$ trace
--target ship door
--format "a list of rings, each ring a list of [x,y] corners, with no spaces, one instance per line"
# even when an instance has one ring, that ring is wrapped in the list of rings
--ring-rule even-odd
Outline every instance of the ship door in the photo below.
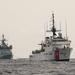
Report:
[[[55,50],[55,60],[57,60],[58,62],[59,58],[59,50]]]

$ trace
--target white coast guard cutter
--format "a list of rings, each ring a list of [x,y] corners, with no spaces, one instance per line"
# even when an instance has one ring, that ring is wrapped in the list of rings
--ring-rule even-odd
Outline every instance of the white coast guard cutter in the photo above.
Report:
[[[54,12],[52,15],[52,26],[51,30],[47,30],[47,32],[52,32],[53,34],[53,35],[49,37],[45,37],[45,41],[40,44],[41,45],[41,49],[33,51],[32,52],[32,53],[29,57],[30,60],[47,60],[50,61],[48,60],[55,61],[69,61],[70,57],[70,56],[72,49],[70,46],[71,41],[69,40],[67,39],[69,38],[64,38],[62,37],[62,33],[58,31],[60,31],[61,30],[56,30],[54,23]],[[57,31],[57,35],[56,33]]]

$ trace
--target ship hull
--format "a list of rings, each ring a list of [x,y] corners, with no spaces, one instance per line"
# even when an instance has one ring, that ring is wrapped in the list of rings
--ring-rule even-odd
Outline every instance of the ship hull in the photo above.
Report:
[[[59,60],[54,60],[57,61],[69,61],[71,59],[61,59]]]
[[[10,49],[0,49],[0,59],[12,59],[13,57],[12,53]]]
[[[11,59],[12,57],[12,55],[3,55],[5,56],[1,56],[0,59]]]
[[[31,60],[39,60],[52,61],[69,61],[70,59],[71,50],[69,49],[65,50],[65,49],[61,50],[56,51],[58,50],[53,51],[49,51],[43,52],[40,54],[34,54],[28,58]]]

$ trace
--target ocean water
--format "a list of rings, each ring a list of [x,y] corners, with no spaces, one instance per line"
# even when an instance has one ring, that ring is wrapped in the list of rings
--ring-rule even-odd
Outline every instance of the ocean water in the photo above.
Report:
[[[0,60],[0,75],[75,75],[75,59],[73,59],[68,62],[62,61],[63,62],[49,61],[30,61],[27,59],[15,59],[11,60]]]

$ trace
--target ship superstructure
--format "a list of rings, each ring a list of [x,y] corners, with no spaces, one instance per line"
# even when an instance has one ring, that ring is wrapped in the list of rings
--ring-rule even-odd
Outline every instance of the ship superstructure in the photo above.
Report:
[[[4,35],[3,33],[2,38],[0,41],[0,59],[9,59],[13,58],[12,51],[11,53],[12,45],[8,46],[8,43],[7,45],[5,41],[7,41],[4,36]]]
[[[52,32],[53,33],[52,36],[48,37],[45,37],[45,41],[40,44],[41,45],[41,49],[33,51],[32,52],[32,53],[29,57],[30,60],[47,60],[50,61],[48,60],[57,61],[69,61],[70,60],[70,56],[72,49],[70,46],[71,40],[68,40],[68,38],[64,38],[62,37],[62,33],[60,31],[62,30],[56,30],[54,22],[54,13],[52,13],[52,26],[51,30],[47,30],[46,32]]]

